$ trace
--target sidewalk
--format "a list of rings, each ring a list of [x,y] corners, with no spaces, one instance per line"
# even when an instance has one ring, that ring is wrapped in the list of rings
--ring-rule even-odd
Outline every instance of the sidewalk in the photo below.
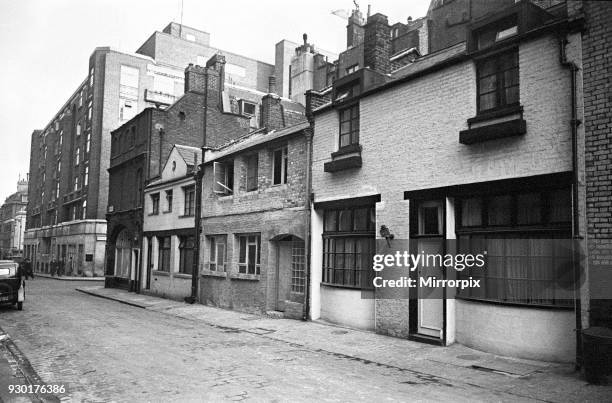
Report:
[[[51,276],[50,274],[42,273],[34,273],[35,278],[40,277],[58,280],[71,281],[87,281],[102,282],[106,279],[103,277],[93,277],[71,276]]]
[[[468,348],[458,344],[447,347],[434,346],[381,335],[371,332],[351,329],[320,322],[308,322],[286,319],[277,319],[211,307],[198,304],[191,305],[176,301],[114,289],[98,287],[77,287],[80,292],[141,308],[196,321],[229,332],[248,333],[316,351],[359,361],[369,365],[376,365],[413,373],[426,382],[438,384],[442,387],[460,383],[489,390],[493,399],[496,393],[503,392],[515,395],[518,401],[531,399],[557,402],[578,401],[609,401],[612,397],[612,387],[592,386],[582,380],[571,364],[558,364],[501,357]]]

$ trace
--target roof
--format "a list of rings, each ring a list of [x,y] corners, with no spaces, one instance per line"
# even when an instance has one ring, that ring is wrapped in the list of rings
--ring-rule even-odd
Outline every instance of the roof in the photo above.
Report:
[[[187,146],[175,144],[174,146],[188,166],[195,166],[201,159],[201,149],[196,147]],[[197,162],[195,160],[197,158]]]
[[[283,129],[269,132],[261,131],[252,132],[248,135],[228,144],[217,150],[211,151],[207,153],[205,163],[209,163],[245,150],[294,134],[308,128],[310,126],[308,122],[304,122]]]
[[[441,63],[456,56],[466,53],[466,42],[460,42],[460,43],[436,52],[424,56],[417,59],[412,63],[398,69],[391,73],[392,79],[397,79],[409,76],[423,71],[433,66]]]

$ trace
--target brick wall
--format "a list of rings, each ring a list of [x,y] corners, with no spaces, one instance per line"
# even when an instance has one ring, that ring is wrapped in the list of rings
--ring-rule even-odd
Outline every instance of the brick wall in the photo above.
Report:
[[[612,91],[612,65],[611,61],[612,47],[612,3],[600,2],[585,1],[583,6],[587,24],[582,43],[583,49],[584,117],[586,163],[587,230],[589,262],[589,273],[591,288],[591,325],[599,325],[612,326],[612,305],[609,299],[612,276],[610,269],[612,265]]]

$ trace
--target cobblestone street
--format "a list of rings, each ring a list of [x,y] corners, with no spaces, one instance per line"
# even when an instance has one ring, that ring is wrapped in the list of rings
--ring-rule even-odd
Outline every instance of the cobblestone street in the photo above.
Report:
[[[135,307],[77,292],[75,288],[88,284],[38,278],[28,282],[27,300],[23,312],[4,307],[0,309],[0,326],[27,357],[40,378],[47,383],[66,385],[67,392],[61,400],[84,401],[203,401],[231,400],[300,401],[312,400],[341,401],[353,400],[385,401],[432,400],[475,401],[505,401],[532,400],[528,390],[533,382],[516,387],[516,379],[494,374],[479,378],[481,372],[462,368],[466,376],[460,377],[451,374],[433,376],[431,367],[423,372],[356,358],[312,347],[306,342],[310,335],[304,334],[303,341],[288,342],[270,337],[274,330],[265,328],[247,332],[228,326],[212,325],[152,310]],[[331,326],[321,326],[329,335],[329,342],[347,332]],[[254,316],[243,314],[246,322]],[[396,353],[401,356],[404,352],[399,348]],[[384,338],[399,343],[400,339]]]

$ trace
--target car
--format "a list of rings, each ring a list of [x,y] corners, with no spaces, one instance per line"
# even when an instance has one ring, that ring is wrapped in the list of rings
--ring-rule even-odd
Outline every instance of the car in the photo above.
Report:
[[[11,260],[0,260],[0,304],[11,304],[16,305],[18,310],[22,310],[25,297],[25,286],[24,275],[19,264]]]

